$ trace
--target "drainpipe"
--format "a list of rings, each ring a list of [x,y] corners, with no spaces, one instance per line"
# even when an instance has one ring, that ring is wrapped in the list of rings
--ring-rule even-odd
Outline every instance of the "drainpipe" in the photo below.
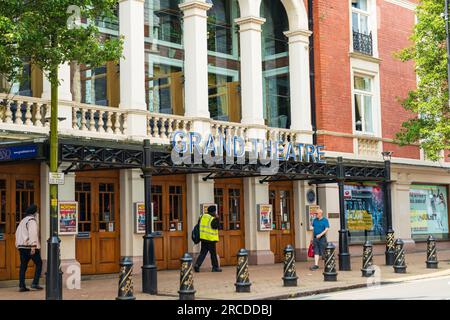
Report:
[[[316,145],[317,143],[317,135],[316,130],[317,132],[316,121],[316,106],[315,83],[315,71],[314,48],[314,32],[309,39],[309,52],[310,74],[310,80],[311,114],[311,121],[313,133],[313,144]],[[309,30],[313,32],[314,27],[313,6],[313,0],[308,0],[308,20]]]

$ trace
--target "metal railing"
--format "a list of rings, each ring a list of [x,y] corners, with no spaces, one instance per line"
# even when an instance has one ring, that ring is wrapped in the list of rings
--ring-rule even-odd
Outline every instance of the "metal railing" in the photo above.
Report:
[[[372,56],[373,54],[373,44],[372,33],[366,34],[355,31],[353,31],[353,47],[355,51],[368,55]]]

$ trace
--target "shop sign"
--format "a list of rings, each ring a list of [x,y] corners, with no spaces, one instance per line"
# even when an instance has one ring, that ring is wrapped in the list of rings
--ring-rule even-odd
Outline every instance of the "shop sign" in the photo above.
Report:
[[[327,163],[324,159],[325,152],[322,151],[326,148],[322,145],[318,145],[290,142],[286,142],[279,140],[249,139],[247,144],[241,136],[227,136],[220,134],[217,136],[210,134],[206,137],[202,137],[201,133],[193,132],[186,133],[182,131],[176,131],[172,136],[171,140],[172,148],[172,160],[176,165],[185,162],[180,156],[180,154],[197,156],[194,161],[200,164],[203,160],[209,164],[209,161],[218,163],[223,160],[224,155],[227,159],[238,159],[238,163],[245,161],[246,151],[249,156],[250,163],[254,163],[258,160],[264,164],[268,164],[274,161],[290,161],[320,163]]]
[[[258,231],[269,231],[273,230],[272,222],[273,220],[272,216],[273,214],[273,209],[271,204],[258,204],[257,206],[258,220]]]
[[[73,235],[78,233],[78,202],[72,201],[62,201],[58,203],[58,222],[59,220],[58,229],[58,233],[62,235]]]
[[[28,159],[36,157],[38,153],[38,146],[33,144],[34,145],[27,145],[13,146],[0,148],[0,161],[20,160],[24,159]]]

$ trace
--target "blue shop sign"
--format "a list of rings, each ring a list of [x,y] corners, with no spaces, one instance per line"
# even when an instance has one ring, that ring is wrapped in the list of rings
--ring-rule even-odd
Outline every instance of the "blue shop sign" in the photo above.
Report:
[[[36,157],[38,154],[38,146],[34,144],[32,145],[25,145],[5,147],[0,147],[0,161],[6,161],[15,160],[28,159]]]

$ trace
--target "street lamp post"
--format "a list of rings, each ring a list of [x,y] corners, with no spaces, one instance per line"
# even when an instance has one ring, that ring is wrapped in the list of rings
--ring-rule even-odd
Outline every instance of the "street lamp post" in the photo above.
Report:
[[[58,185],[54,184],[50,184],[50,236],[47,242],[47,261],[46,284],[46,300],[62,300],[62,273],[60,267],[60,241],[58,234],[58,214],[57,210],[58,202]],[[58,68],[54,68],[50,73],[51,87],[51,108],[50,131],[50,173],[58,173],[58,84]]]
[[[142,289],[144,293],[155,295],[157,294],[157,270],[155,258],[154,238],[152,206],[151,181],[152,177],[152,154],[150,140],[146,139],[144,142],[144,164],[142,168],[144,181],[145,205],[145,231],[146,233],[144,237],[143,252],[142,281]]]
[[[344,271],[351,271],[351,262],[349,250],[349,242],[348,231],[346,227],[345,210],[344,188],[345,172],[343,161],[343,157],[338,157],[337,170],[337,176],[339,196],[340,219],[339,242],[339,255],[338,253],[339,261],[339,270]]]
[[[386,236],[386,248],[385,255],[386,265],[393,265],[395,258],[394,232],[392,228],[392,214],[391,191],[391,160],[392,152],[384,151],[382,153],[384,161],[384,177],[385,179],[383,183],[384,199],[384,206],[386,217],[386,225],[387,229]]]

